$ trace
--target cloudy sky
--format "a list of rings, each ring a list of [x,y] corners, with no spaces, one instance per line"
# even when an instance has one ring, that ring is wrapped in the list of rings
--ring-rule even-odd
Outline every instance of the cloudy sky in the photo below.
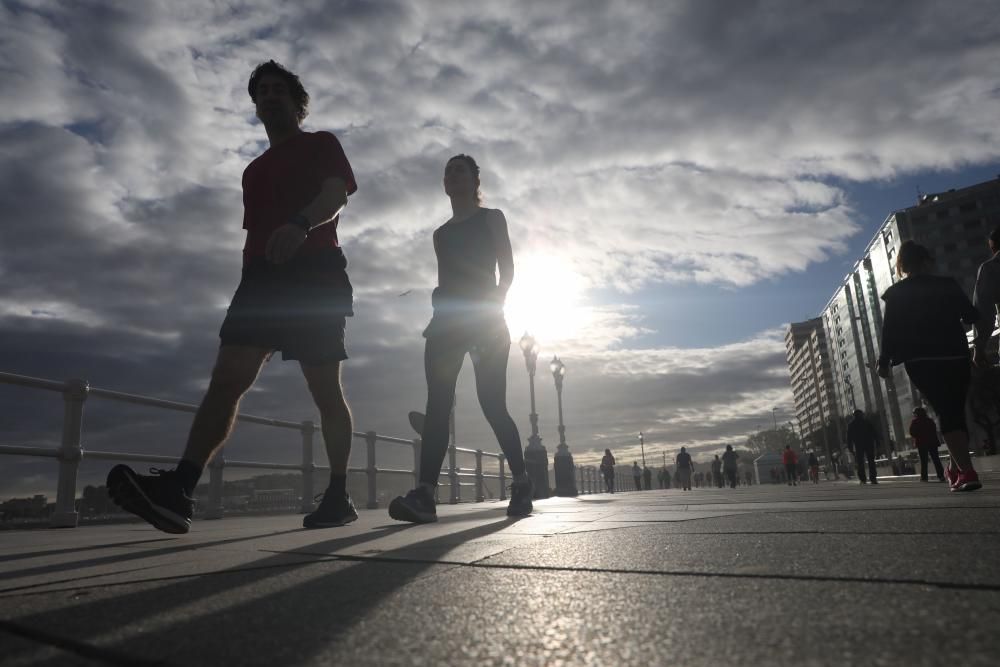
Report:
[[[540,341],[542,362],[557,354],[567,363],[564,403],[568,442],[579,463],[593,463],[606,446],[632,461],[642,429],[650,458],[686,445],[703,457],[759,428],[794,418],[783,347],[783,324],[815,316],[888,212],[914,204],[917,194],[985,181],[1000,173],[1000,22],[992,2],[969,0],[895,3],[719,1],[373,2],[56,2],[0,1],[0,216],[0,371],[57,379],[81,377],[98,387],[197,402],[207,383],[226,306],[240,276],[242,168],[268,146],[245,89],[253,66],[272,57],[298,73],[313,98],[305,130],[331,130],[340,138],[360,184],[339,226],[357,296],[344,378],[357,429],[411,437],[405,413],[423,407],[422,338],[436,276],[430,233],[451,214],[440,183],[446,158],[462,151],[479,159],[487,205],[506,211],[519,272],[507,308],[514,339],[529,328]],[[85,420],[85,447],[179,455],[189,417],[91,399]],[[62,406],[58,395],[0,385],[0,443],[44,446],[58,444]],[[243,403],[243,411],[296,421],[315,416],[296,364],[275,361]],[[227,451],[229,458],[295,461],[296,435],[242,426]],[[52,461],[5,457],[0,466],[0,497],[54,488]],[[457,427],[460,444],[495,450],[466,367],[460,380]],[[541,435],[551,454],[557,442],[554,385],[543,365],[537,380]],[[527,436],[527,375],[515,345],[508,370],[510,410]],[[92,460],[81,467],[82,482],[100,481],[109,464]]]

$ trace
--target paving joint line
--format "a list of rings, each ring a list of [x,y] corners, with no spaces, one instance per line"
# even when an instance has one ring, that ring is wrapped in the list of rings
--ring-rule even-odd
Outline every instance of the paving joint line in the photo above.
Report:
[[[0,631],[27,639],[34,642],[66,651],[87,659],[99,661],[106,664],[127,667],[150,667],[170,664],[163,661],[155,661],[134,657],[112,649],[102,648],[87,643],[56,635],[34,628],[24,626],[5,620],[0,620]]]

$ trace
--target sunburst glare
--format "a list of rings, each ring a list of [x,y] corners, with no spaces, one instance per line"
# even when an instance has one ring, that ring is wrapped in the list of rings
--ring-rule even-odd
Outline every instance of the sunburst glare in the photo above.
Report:
[[[508,294],[505,309],[505,313],[512,337],[516,340],[527,330],[542,344],[551,344],[578,338],[588,325],[589,311],[581,304],[587,281],[567,262],[555,256],[531,255],[516,259],[514,282]]]

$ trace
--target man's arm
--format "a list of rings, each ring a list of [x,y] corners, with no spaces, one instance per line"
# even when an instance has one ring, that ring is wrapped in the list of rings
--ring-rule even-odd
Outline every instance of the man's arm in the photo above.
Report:
[[[1000,300],[1000,265],[995,261],[987,261],[980,266],[977,276],[973,294],[973,304],[977,309],[981,316],[979,320],[973,324],[974,336],[974,356],[979,366],[985,362],[985,351],[996,322],[997,305]]]
[[[329,223],[337,217],[347,204],[347,186],[341,177],[331,177],[322,182],[319,194],[290,221],[275,230],[268,241],[265,252],[267,259],[274,263],[282,263],[290,259],[304,242],[309,231]]]

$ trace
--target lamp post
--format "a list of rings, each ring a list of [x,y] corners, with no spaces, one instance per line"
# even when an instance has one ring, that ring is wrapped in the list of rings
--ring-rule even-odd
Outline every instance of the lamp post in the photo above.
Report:
[[[565,440],[565,428],[563,420],[562,397],[562,389],[566,366],[555,355],[549,365],[556,385],[558,409],[558,423],[559,443],[553,458],[553,464],[556,485],[555,492],[556,496],[565,496],[574,497],[578,495],[575,483],[573,459]]]
[[[777,428],[776,415],[777,408],[775,407],[776,408],[772,408],[772,415],[774,423],[774,431],[777,432]]]
[[[641,450],[641,454],[643,462],[643,468],[646,469],[646,462],[644,452],[644,437],[642,431],[638,434]]]
[[[533,495],[534,499],[548,498],[550,494],[548,474],[548,462],[547,451],[541,443],[541,438],[538,433],[538,416],[535,409],[535,401],[534,380],[538,351],[535,339],[526,332],[518,342],[523,353],[529,378],[530,404],[531,409],[530,416],[531,434],[528,439],[528,443],[524,453],[526,471],[532,481],[534,489]]]

